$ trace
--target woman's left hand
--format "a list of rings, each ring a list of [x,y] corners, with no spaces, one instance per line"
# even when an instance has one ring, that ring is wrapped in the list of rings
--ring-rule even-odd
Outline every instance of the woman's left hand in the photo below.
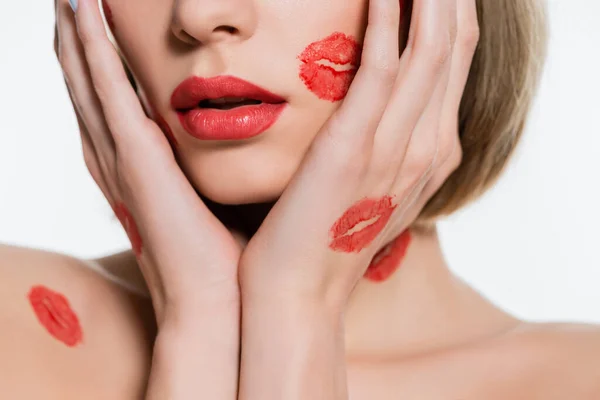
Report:
[[[343,315],[349,296],[377,251],[404,231],[460,162],[461,152],[458,135],[458,111],[478,39],[478,27],[475,0],[414,0],[411,31],[406,49],[400,58],[398,38],[400,15],[398,0],[369,0],[369,17],[360,67],[343,103],[321,129],[297,173],[243,253],[239,268],[242,302],[242,349],[240,395],[241,400],[298,399],[347,399],[344,344]]]

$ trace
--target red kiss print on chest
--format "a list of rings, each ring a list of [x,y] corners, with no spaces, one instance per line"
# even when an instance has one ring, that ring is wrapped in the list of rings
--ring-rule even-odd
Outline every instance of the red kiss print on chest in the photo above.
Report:
[[[346,95],[358,68],[361,55],[361,48],[359,43],[352,37],[339,32],[335,32],[322,40],[312,43],[297,57],[302,63],[299,74],[306,87],[321,99],[335,102],[343,99]]]
[[[38,285],[31,288],[28,294],[28,298],[38,320],[53,337],[62,342],[69,347],[73,347],[82,342],[83,334],[78,318],[72,309],[66,297],[41,285]]]

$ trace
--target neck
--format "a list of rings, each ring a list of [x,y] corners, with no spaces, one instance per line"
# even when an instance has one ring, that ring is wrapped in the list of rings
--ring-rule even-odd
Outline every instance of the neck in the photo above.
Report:
[[[398,268],[385,280],[378,282],[366,279],[360,281],[353,292],[346,311],[346,348],[348,358],[357,360],[412,356],[438,350],[503,333],[518,325],[519,321],[500,310],[451,273],[443,256],[436,228],[428,230],[411,230],[411,239],[405,255],[398,263]],[[129,251],[100,259],[96,263],[114,279],[141,292],[146,291],[145,283],[132,253]],[[260,216],[253,219],[241,219],[249,237],[260,224]],[[270,207],[262,205],[252,207],[252,213],[245,214],[266,215]],[[225,215],[232,215],[226,208],[212,210]],[[239,220],[240,214],[234,214],[230,220]]]
[[[353,359],[378,359],[408,356],[442,349],[476,339],[488,337],[511,329],[519,322],[490,303],[450,272],[442,253],[436,228],[426,232],[412,230],[410,243],[405,256],[399,263],[398,269],[384,282],[375,282],[364,279],[356,286],[349,303],[346,314],[346,343],[348,358]]]

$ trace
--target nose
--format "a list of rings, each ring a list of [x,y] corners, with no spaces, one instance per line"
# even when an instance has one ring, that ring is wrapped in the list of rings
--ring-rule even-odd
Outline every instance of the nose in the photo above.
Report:
[[[246,39],[252,35],[256,27],[256,11],[252,1],[246,0],[174,0],[173,20],[171,28],[175,36],[186,43],[195,45],[200,44],[206,45],[212,43],[233,40]]]

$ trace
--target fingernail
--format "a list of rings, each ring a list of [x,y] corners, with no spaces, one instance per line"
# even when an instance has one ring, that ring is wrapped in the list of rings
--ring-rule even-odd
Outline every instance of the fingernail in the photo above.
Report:
[[[74,13],[75,12],[76,12],[78,4],[78,1],[76,0],[69,0],[70,5]]]

